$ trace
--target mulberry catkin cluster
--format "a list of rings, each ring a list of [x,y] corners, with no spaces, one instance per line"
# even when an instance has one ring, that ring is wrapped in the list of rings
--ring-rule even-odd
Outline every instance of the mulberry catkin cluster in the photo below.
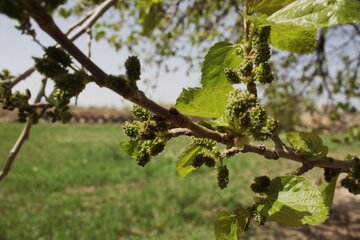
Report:
[[[215,166],[215,158],[212,156],[210,151],[200,151],[200,152],[196,154],[193,160],[192,165],[196,168],[198,168],[202,166],[202,165],[206,165],[207,167],[211,168]]]
[[[251,94],[246,90],[233,90],[229,95],[228,101],[225,110],[226,115],[228,116],[229,124],[236,125],[236,128],[240,128],[243,132],[247,132],[251,135],[257,140],[265,140],[272,136],[277,127],[277,121],[273,118],[267,115],[264,107],[260,106],[256,97],[252,94]]]
[[[346,188],[347,188],[349,192],[354,194],[356,195],[360,194],[360,159],[356,157],[351,158],[356,161],[356,166],[355,164],[354,168],[351,168],[348,173],[348,176],[341,180],[341,185]]]
[[[274,80],[274,76],[272,72],[270,64],[268,61],[271,55],[271,51],[269,43],[270,30],[271,30],[270,26],[266,26],[260,28],[255,31],[253,42],[254,54],[253,58],[254,62],[253,75],[254,73],[254,79],[262,83],[270,83]]]
[[[203,147],[209,150],[212,150],[215,145],[216,145],[216,141],[215,141],[211,139],[204,138],[200,138],[192,137],[193,142],[195,145]]]
[[[124,122],[123,129],[124,133],[134,141],[137,142],[137,150],[136,159],[137,163],[141,166],[145,166],[150,160],[152,156],[156,156],[164,150],[166,143],[168,139],[166,133],[169,127],[169,125],[160,118],[156,116],[147,110],[135,104],[131,110],[134,115],[138,120],[131,122]]]

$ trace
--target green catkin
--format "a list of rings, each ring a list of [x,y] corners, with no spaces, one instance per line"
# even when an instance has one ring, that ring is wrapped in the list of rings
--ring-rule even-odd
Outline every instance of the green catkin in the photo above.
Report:
[[[274,80],[274,76],[271,70],[271,67],[269,63],[267,62],[262,62],[254,68],[255,77],[254,75],[255,80],[260,82],[263,83],[270,83]]]
[[[259,213],[259,212],[255,210],[253,214],[253,218],[255,222],[256,222],[258,226],[262,226],[264,225],[266,221],[266,217],[265,217]]]
[[[149,153],[151,156],[155,156],[162,152],[164,149],[166,144],[164,140],[159,138],[156,138],[156,139],[152,141],[149,149]]]
[[[256,47],[256,49],[254,57],[254,61],[255,65],[259,65],[259,64],[267,62],[270,58],[271,54],[271,50],[268,42],[261,42],[263,43],[259,43]]]
[[[249,110],[249,117],[250,121],[249,128],[250,131],[256,131],[259,129],[261,129],[265,122],[267,117],[266,114],[264,107],[257,105]]]
[[[355,179],[348,175],[347,177],[341,180],[341,186],[348,189],[349,192],[355,194],[355,195],[360,194],[360,181]]]
[[[225,109],[225,113],[229,116],[231,122],[232,121],[238,118],[241,113],[245,113],[248,109],[257,105],[258,103],[257,98],[252,94],[245,90],[233,90],[233,91],[229,93],[228,101]]]
[[[194,144],[198,146],[204,147],[205,148],[209,150],[210,150],[216,145],[216,141],[210,139],[204,138],[199,138],[193,137],[192,139]]]
[[[138,165],[144,167],[149,161],[150,163],[151,156],[150,158],[150,154],[146,151],[146,149],[141,148],[143,149],[140,149],[136,157],[136,161]]]
[[[263,141],[266,140],[272,136],[276,130],[278,125],[277,121],[273,118],[271,117],[267,117],[265,124],[260,128],[258,129],[254,129],[254,127],[251,131],[251,133],[255,140]]]
[[[247,60],[243,60],[243,62],[241,64],[240,69],[240,73],[243,75],[241,76],[247,77],[251,76],[253,68],[253,65],[251,61]]]
[[[63,49],[52,46],[47,48],[46,47],[45,52],[46,56],[56,61],[62,65],[62,66],[66,67],[70,66],[72,62],[71,59],[71,58]]]
[[[258,193],[265,193],[267,192],[270,185],[270,178],[266,176],[258,176],[260,177],[255,177],[253,182],[250,187],[253,192]]]
[[[197,153],[193,159],[192,164],[193,167],[197,168],[201,167],[204,163],[203,159],[203,155],[198,153],[198,155]]]
[[[207,167],[212,168],[215,166],[215,159],[208,154],[207,154],[205,155],[204,156],[203,161],[204,163]]]
[[[140,128],[138,123],[140,122],[135,122],[131,123],[126,121],[123,126],[123,130],[125,134],[126,135],[131,138],[134,139],[136,139],[139,135],[139,130]]]
[[[268,42],[269,40],[271,29],[271,27],[270,26],[266,26],[264,27],[258,28],[255,33],[254,44],[257,45],[259,43]]]
[[[41,73],[48,77],[53,79],[61,75],[63,75],[68,73],[68,71],[55,60],[50,58],[44,57],[46,58],[36,58],[34,57],[35,64],[35,68]]]
[[[144,122],[140,130],[139,131],[139,138],[145,140],[150,140],[155,138],[157,133],[157,124],[155,121],[149,120]]]
[[[226,165],[222,165],[224,166],[219,166],[217,169],[217,182],[220,189],[223,189],[227,187],[229,182],[229,171]]]
[[[337,168],[324,168],[324,179],[326,182],[330,182],[332,178],[336,176],[341,173],[341,169]]]
[[[135,117],[139,119],[139,120],[146,121],[150,119],[155,116],[151,113],[151,112],[142,107],[137,105],[133,105],[132,109],[131,107],[131,112],[133,113]]]
[[[128,79],[132,82],[134,82],[140,79],[141,71],[141,65],[139,60],[137,56],[129,56],[125,63],[126,74]]]
[[[227,69],[226,67],[224,71],[226,79],[232,84],[237,84],[241,83],[241,79],[239,70],[236,69],[231,67],[228,67]]]

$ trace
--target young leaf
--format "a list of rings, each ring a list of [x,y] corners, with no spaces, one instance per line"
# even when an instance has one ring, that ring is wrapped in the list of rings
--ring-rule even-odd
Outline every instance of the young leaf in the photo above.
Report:
[[[227,94],[232,90],[232,86],[226,79],[224,71],[225,67],[238,67],[240,64],[242,59],[236,52],[236,45],[225,42],[219,42],[210,48],[203,63],[202,70],[202,77],[201,82],[203,87],[201,88],[184,89],[176,103],[176,108],[182,113],[195,116],[206,117],[212,117],[216,118],[221,116],[227,101]]]
[[[319,188],[320,191],[324,201],[324,204],[329,208],[327,209],[331,209],[332,204],[334,196],[336,185],[337,180],[339,175],[335,176],[334,176],[329,183],[325,181],[323,181]]]
[[[236,215],[232,215],[224,211],[218,214],[215,223],[215,234],[216,240],[238,240],[237,233],[238,230],[237,223]]]
[[[324,145],[323,144],[322,140],[318,135],[314,133],[298,132],[291,132],[287,134],[287,140],[291,146],[294,150],[296,152],[300,154],[306,159],[311,161],[318,160],[325,158],[328,152],[328,147]]]
[[[303,177],[295,176],[283,176],[281,177],[277,177],[272,180],[270,185],[268,195],[257,208],[260,213],[266,217],[277,222],[294,227],[298,227],[305,224],[315,225],[324,222],[328,217],[328,209],[325,205],[320,191],[316,187]]]
[[[196,169],[196,168],[192,166],[192,162],[196,154],[203,149],[203,147],[192,144],[191,144],[187,146],[179,158],[179,159],[177,163],[176,170],[180,176],[185,176]]]
[[[135,141],[131,140],[129,141],[121,141],[119,144],[120,148],[126,152],[127,152],[128,155],[134,158],[136,158],[137,153],[138,151],[137,152],[137,147],[138,141]]]
[[[236,210],[236,214],[230,214],[227,212],[223,211],[219,213],[218,214],[215,223],[215,234],[216,240],[236,240],[240,239],[241,236],[243,236],[249,224],[250,219],[250,215],[248,211],[244,208],[240,208]]]

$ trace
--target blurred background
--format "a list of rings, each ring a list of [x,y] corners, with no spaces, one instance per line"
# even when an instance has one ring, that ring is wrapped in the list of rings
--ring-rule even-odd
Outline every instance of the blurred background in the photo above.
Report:
[[[284,160],[268,161],[253,154],[242,154],[228,160],[231,181],[229,187],[223,190],[218,189],[214,172],[207,169],[201,169],[184,178],[177,175],[175,168],[180,149],[185,147],[190,139],[180,138],[171,141],[165,151],[144,168],[140,167],[119,148],[119,142],[126,139],[122,132],[121,122],[133,120],[128,110],[131,105],[116,94],[90,83],[83,92],[71,102],[71,112],[73,116],[68,125],[50,124],[50,119],[44,118],[32,130],[29,141],[23,147],[9,175],[0,185],[0,240],[11,239],[214,239],[213,222],[218,211],[235,209],[238,205],[251,204],[253,196],[249,186],[255,176],[264,175],[273,176],[290,173],[297,168],[298,164]],[[232,0],[216,1],[173,1],[120,1],[107,11],[88,32],[74,42],[85,52],[91,55],[91,59],[109,74],[122,74],[125,70],[122,64],[129,55],[138,55],[142,64],[142,78],[139,86],[150,98],[166,107],[173,106],[183,88],[200,86],[201,63],[208,49],[218,41],[237,42],[242,33],[241,3]],[[319,29],[317,47],[313,54],[305,55],[290,54],[274,48],[271,60],[276,79],[271,85],[259,85],[260,98],[270,114],[277,119],[283,132],[292,130],[315,131],[321,134],[333,157],[344,158],[349,154],[360,156],[360,23]],[[338,188],[329,220],[321,226],[291,229],[268,222],[263,228],[251,228],[246,239],[360,239],[360,198],[347,193],[346,189]],[[41,45],[49,46],[55,43],[32,23],[36,34],[36,41],[16,29],[17,22],[0,14],[1,38],[0,71],[5,68],[15,77],[34,65],[32,56],[39,57],[44,54]],[[85,15],[93,12],[102,1],[85,0],[81,1],[69,1],[54,12],[55,20],[64,32]],[[7,111],[0,109],[0,164],[2,165],[22,129],[16,111]],[[41,86],[41,74],[35,73],[14,87],[20,91],[29,90],[35,93]],[[306,176],[318,184],[322,170],[311,170]],[[49,95],[54,85],[50,80],[45,93]]]

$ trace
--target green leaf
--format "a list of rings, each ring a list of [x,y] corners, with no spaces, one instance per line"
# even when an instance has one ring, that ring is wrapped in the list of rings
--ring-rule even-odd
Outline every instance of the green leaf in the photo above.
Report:
[[[305,224],[315,225],[324,222],[328,217],[328,209],[324,203],[321,193],[316,187],[303,177],[295,176],[283,176],[274,178],[271,182],[267,198],[260,203],[257,208],[260,213],[271,220],[294,227],[298,227]]]
[[[329,208],[327,209],[331,209],[332,204],[334,196],[336,185],[337,180],[339,175],[335,176],[334,176],[329,183],[325,181],[323,181],[319,188],[320,191],[324,201],[324,204]]]
[[[185,176],[196,169],[196,168],[192,166],[192,163],[193,159],[197,153],[203,149],[203,147],[192,144],[191,144],[187,146],[179,158],[176,168],[177,171],[180,176]]]
[[[97,42],[106,37],[106,35],[105,31],[100,31],[96,33],[95,38],[95,39]]]
[[[279,49],[301,54],[307,54],[312,53],[316,46],[317,42],[316,37],[317,33],[316,29],[310,28],[305,28],[299,27],[295,25],[285,24],[277,24],[272,26],[270,37],[270,41],[273,46]]]
[[[270,41],[273,46],[279,49],[302,54],[307,54],[312,52],[316,46],[316,29],[322,27],[327,27],[336,24],[354,23],[360,19],[360,2],[356,0],[319,0],[315,1],[311,0],[297,0],[272,14],[271,16],[264,18],[257,16],[248,17],[254,22],[257,27],[266,26],[270,25],[272,29],[270,36]]]
[[[232,90],[232,86],[226,79],[224,71],[225,67],[239,67],[242,59],[236,52],[236,45],[225,42],[219,42],[210,48],[203,63],[202,70],[202,80],[201,78],[202,88],[196,88],[184,89],[176,103],[176,108],[181,112],[185,114],[202,117],[211,117],[216,118],[221,116],[225,107],[227,100],[227,94]]]
[[[138,7],[142,8],[142,11],[140,11],[140,22],[142,25],[143,29],[142,34],[145,36],[150,37],[152,33],[158,25],[162,19],[164,14],[162,7],[163,0],[153,0],[149,1],[140,1],[137,3]]]
[[[215,234],[216,240],[236,240],[240,239],[241,236],[243,236],[249,224],[250,219],[251,217],[249,211],[243,208],[239,208],[236,210],[236,214],[229,214],[228,212],[224,211],[218,213],[215,223]]]
[[[216,240],[238,240],[237,231],[238,233],[237,220],[236,215],[232,215],[224,211],[218,214],[215,223],[215,234]]]
[[[271,26],[270,39],[271,44],[275,47],[281,50],[302,54],[307,54],[312,53],[316,46],[317,42],[316,36],[317,32],[315,28],[307,27],[307,28],[300,26],[292,24],[275,23],[259,17],[252,16],[248,18],[250,18],[254,23],[257,27]]]
[[[291,4],[281,9],[270,16],[266,19],[274,23],[283,24],[296,25],[306,27],[318,28],[322,27],[326,27],[337,24],[355,23],[356,21],[360,20],[360,2],[357,0],[297,0]]]
[[[322,140],[318,135],[314,133],[298,132],[291,132],[287,134],[287,140],[295,152],[299,153],[301,155],[306,159],[311,161],[318,160],[325,158],[328,152],[328,147],[324,145],[323,144]]]
[[[253,10],[256,11],[269,15],[278,10],[295,1],[296,0],[256,0],[253,6]]]
[[[131,140],[129,141],[121,141],[119,144],[120,148],[124,150],[130,156],[134,158],[136,158],[137,153],[138,153],[137,149],[138,141],[135,141]]]

